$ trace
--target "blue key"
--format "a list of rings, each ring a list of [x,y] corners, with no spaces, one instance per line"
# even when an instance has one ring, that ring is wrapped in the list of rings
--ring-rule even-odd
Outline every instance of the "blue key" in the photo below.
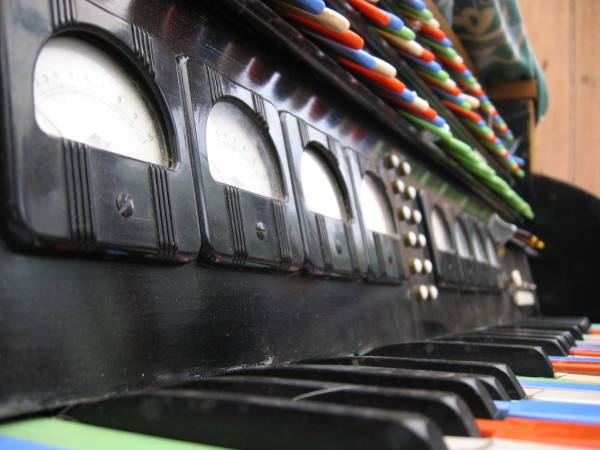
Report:
[[[59,447],[51,446],[45,444],[33,442],[16,438],[5,436],[0,436],[0,450],[59,450]]]
[[[567,390],[586,391],[600,392],[600,385],[593,384],[577,383],[571,383],[563,381],[553,380],[536,380],[524,379],[526,380],[519,379],[520,384],[524,387],[534,388],[555,389]]]
[[[531,400],[507,401],[495,400],[494,402],[500,413],[503,418],[510,417],[549,420],[571,421],[591,424],[600,425],[600,405],[594,405],[588,404]]]

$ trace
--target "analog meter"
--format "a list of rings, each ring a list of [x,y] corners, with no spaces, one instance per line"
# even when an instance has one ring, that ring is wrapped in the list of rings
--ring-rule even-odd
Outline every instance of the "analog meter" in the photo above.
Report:
[[[447,229],[444,219],[438,209],[434,208],[431,212],[431,226],[435,244],[438,250],[446,252],[453,252],[453,247]]]
[[[52,38],[43,47],[36,61],[34,73],[34,94],[35,118],[39,127],[48,135],[64,138],[132,158],[169,167],[171,160],[159,115],[151,100],[150,94],[139,80],[114,58],[98,47],[81,39],[66,36]]]
[[[362,180],[360,190],[360,195],[362,211],[363,216],[366,227],[373,231],[392,236],[396,234],[393,218],[392,214],[384,193],[378,186],[372,176],[365,175]]]
[[[257,116],[248,108],[237,101],[223,100],[216,103],[210,111],[207,122],[206,131],[207,152],[210,172],[215,181],[266,197],[283,201],[282,177],[275,149],[267,130],[259,121]]]
[[[472,259],[472,254],[468,242],[466,233],[462,224],[460,221],[455,221],[455,234],[458,253],[462,258],[468,259]]]
[[[340,220],[347,221],[348,217],[345,198],[336,176],[331,167],[319,153],[316,149],[309,147],[303,151],[301,159],[301,177],[303,194],[309,209],[314,212]]]

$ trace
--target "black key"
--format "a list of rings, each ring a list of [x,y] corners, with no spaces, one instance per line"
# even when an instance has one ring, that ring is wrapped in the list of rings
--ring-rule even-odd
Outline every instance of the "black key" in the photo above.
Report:
[[[536,330],[550,332],[558,332],[566,335],[567,340],[570,342],[575,342],[577,338],[575,336],[570,329],[560,328],[556,326],[552,327],[540,326],[539,326],[532,323],[528,324],[524,324],[500,325],[494,329],[501,329],[509,331],[516,330]]]
[[[518,400],[526,397],[525,393],[513,372],[506,364],[471,361],[449,360],[422,359],[393,357],[360,356],[352,357],[338,357],[300,362],[307,364],[322,364],[343,365],[396,368],[422,370],[448,372],[461,374],[482,375],[494,376],[501,383],[511,399]]]
[[[454,342],[450,341],[443,342],[439,341],[425,341],[423,342],[412,342],[396,344],[378,348],[367,353],[368,356],[393,356],[432,359],[453,359],[503,363],[508,365],[516,375],[554,378],[554,371],[551,363],[542,349],[538,347],[515,345],[483,344]]]
[[[469,334],[484,333],[502,334],[511,336],[546,337],[551,337],[559,340],[565,350],[569,350],[572,346],[576,345],[576,341],[573,338],[570,332],[558,330],[535,329],[525,328],[515,328],[509,329],[492,327],[481,330],[474,330],[469,332]]]
[[[546,321],[565,323],[571,325],[575,325],[579,328],[582,333],[586,333],[592,325],[590,320],[584,316],[575,316],[571,317],[567,316],[536,316],[528,319],[528,321],[541,322],[548,322]]]
[[[184,385],[183,388],[213,391],[220,391],[287,398],[296,401],[312,401],[344,404],[350,406],[361,406],[422,414],[436,423],[444,434],[460,436],[479,436],[479,431],[469,407],[457,395],[450,393],[408,389],[386,388],[329,382],[268,377],[244,376],[225,376],[206,378]]]
[[[506,391],[501,383],[494,376],[478,374],[469,374],[467,375],[481,382],[488,392],[493,400],[510,400],[511,398]],[[435,375],[436,374],[445,376],[449,376],[456,375],[454,372],[428,371]],[[374,366],[370,366],[368,367],[377,368]],[[405,371],[408,369],[399,369]]]
[[[568,352],[564,350],[556,340],[549,338],[537,338],[518,336],[497,335],[484,333],[473,334],[475,335],[463,334],[459,334],[439,339],[446,341],[460,341],[490,344],[501,344],[518,345],[539,346],[549,355],[556,356],[568,356]]]
[[[75,408],[69,415],[80,422],[100,426],[180,440],[232,448],[263,450],[298,449],[364,449],[368,448],[441,450],[446,449],[440,430],[430,420],[418,415],[311,402],[292,402],[287,400],[227,393],[220,393],[184,390],[164,391],[113,399]]]
[[[498,418],[498,411],[485,385],[474,376],[445,373],[411,370],[361,367],[314,365],[288,365],[250,368],[228,373],[234,375],[240,374],[257,376],[261,374],[265,376],[315,380],[396,388],[423,389],[451,392],[460,396],[470,408],[474,416],[480,418]]]
[[[512,326],[519,327],[533,328],[544,329],[556,329],[569,331],[573,336],[574,339],[579,340],[583,339],[583,334],[577,325],[572,325],[568,324],[558,321],[552,321],[547,320],[543,321],[538,321],[522,322],[516,323]]]

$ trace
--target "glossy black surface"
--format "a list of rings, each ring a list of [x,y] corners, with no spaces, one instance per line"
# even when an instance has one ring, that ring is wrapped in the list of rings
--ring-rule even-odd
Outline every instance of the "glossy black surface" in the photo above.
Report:
[[[460,396],[470,408],[474,416],[480,418],[498,418],[498,411],[487,388],[486,384],[475,375],[457,374],[419,370],[412,370],[366,367],[360,367],[308,364],[274,367],[258,367],[238,370],[229,374],[235,375],[266,376],[334,382],[394,388],[427,389],[434,391],[440,391],[451,392]]]
[[[598,231],[598,222],[600,218],[600,199],[582,190],[550,178],[539,175],[531,176],[529,186],[531,199],[537,212],[537,220],[531,224],[532,229],[546,244],[542,257],[532,259],[532,273],[539,286],[542,311],[546,314],[563,316],[576,315],[586,315],[594,322],[600,321],[600,305],[594,300],[600,296],[600,286],[596,281],[598,265],[598,250],[600,246],[600,235]]]
[[[227,392],[232,392],[273,397],[287,398],[297,401],[322,402],[351,406],[358,406],[422,414],[435,422],[444,434],[458,436],[479,436],[479,431],[470,410],[461,398],[454,394],[443,392],[410,389],[388,388],[296,379],[291,379],[262,376],[225,376],[223,377],[210,377],[186,384],[182,388]]]
[[[513,400],[525,398],[525,393],[519,383],[511,369],[507,365],[499,363],[489,363],[473,361],[447,360],[376,356],[347,356],[345,357],[328,358],[322,359],[305,361],[302,363],[315,364],[348,365],[372,367],[383,367],[435,371],[456,373],[461,374],[486,375],[495,377],[502,385]]]
[[[264,214],[268,233],[281,216],[272,214],[273,205],[261,199],[248,200],[247,210],[234,219],[221,192],[208,186],[201,150],[201,126],[212,104],[201,70],[226,78],[257,112],[263,99],[280,114],[287,112],[335,140],[356,164],[347,194],[354,195],[364,168],[371,167],[381,181],[394,214],[401,205],[419,209],[419,203],[398,198],[390,183],[401,175],[383,162],[391,152],[412,164],[413,173],[402,177],[406,183],[432,192],[457,211],[464,211],[484,225],[495,209],[509,217],[510,212],[439,151],[424,140],[310,44],[290,33],[290,28],[260,2],[206,1],[200,6],[186,2],[53,0],[48,2],[2,1],[1,27],[2,139],[1,143],[2,197],[0,256],[0,418],[113,396],[173,385],[240,366],[269,364],[349,354],[408,340],[423,339],[481,326],[512,323],[531,315],[534,309],[516,307],[510,291],[495,292],[475,278],[449,288],[441,286],[438,300],[417,301],[415,288],[436,286],[434,274],[410,274],[406,269],[410,259],[428,257],[427,249],[405,247],[399,232],[424,232],[423,226],[397,222],[397,236],[371,236],[369,251],[357,257],[359,280],[332,280],[317,271],[313,276],[297,269],[305,263],[304,244],[292,219],[274,227],[288,231],[290,246],[282,245],[281,233],[268,234],[269,249],[257,251],[239,244],[245,232],[259,246],[254,214]],[[48,36],[61,33],[93,35],[145,81],[161,107],[178,163],[171,170],[108,153],[56,141],[37,130],[32,120],[31,71],[36,52]],[[148,211],[148,221],[134,225],[118,213],[114,196],[136,185],[135,209]],[[356,209],[351,231],[365,242],[369,239],[360,221],[361,205],[354,199]],[[505,256],[504,278],[522,253],[510,249]],[[286,208],[292,218],[298,205],[288,184]],[[237,267],[224,267],[215,255],[228,255]],[[50,230],[53,238],[38,232],[37,226]],[[188,84],[200,92],[195,98],[186,88]],[[206,197],[222,195],[210,205]],[[68,183],[87,175],[87,182]]]
[[[335,405],[326,405],[228,393],[220,393],[184,390],[167,390],[157,393],[110,400],[78,408],[68,413],[79,422],[181,440],[234,448],[261,449],[304,449],[308,447],[335,449],[361,449],[365,448],[442,450],[446,448],[439,430],[433,423],[422,416],[379,410],[363,410]]]
[[[509,365],[516,375],[531,376],[554,378],[554,371],[548,357],[540,347],[519,345],[509,345],[469,343],[457,341],[434,341],[429,342],[412,342],[393,345],[375,349],[367,353],[368,356],[392,356],[434,359],[449,359],[491,362],[499,362]]]

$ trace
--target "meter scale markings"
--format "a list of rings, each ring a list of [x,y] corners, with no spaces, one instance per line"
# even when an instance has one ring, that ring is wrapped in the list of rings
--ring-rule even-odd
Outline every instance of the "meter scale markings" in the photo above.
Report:
[[[34,97],[36,122],[46,134],[68,139],[132,158],[169,167],[170,158],[157,114],[152,107],[149,93],[142,89],[135,77],[106,53],[90,43],[73,37],[58,37],[50,40],[43,48],[37,60],[34,75]]]

